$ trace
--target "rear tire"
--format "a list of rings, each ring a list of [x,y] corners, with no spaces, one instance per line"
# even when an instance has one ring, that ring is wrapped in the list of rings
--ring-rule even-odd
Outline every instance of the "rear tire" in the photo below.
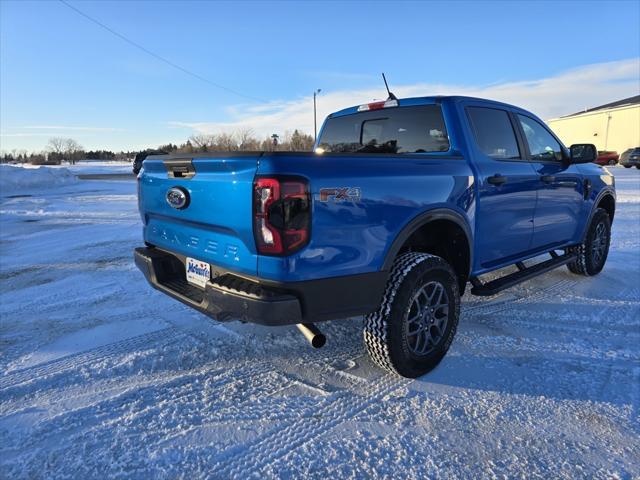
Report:
[[[610,160],[608,163],[609,166],[613,166],[616,165],[616,161],[614,160]]]
[[[577,259],[567,265],[568,269],[573,273],[588,276],[592,276],[598,274],[604,267],[608,254],[610,244],[611,234],[610,218],[607,212],[603,209],[599,207],[593,215],[585,240],[582,244],[568,248],[566,252],[572,252],[577,253]]]
[[[624,165],[625,168],[631,168],[631,165]],[[640,168],[640,167],[636,166],[638,168]]]
[[[390,372],[406,377],[413,378],[423,375],[433,369],[441,360],[449,349],[456,332],[459,318],[460,298],[457,278],[451,266],[442,258],[428,254],[415,252],[401,255],[394,262],[380,307],[374,312],[365,316],[364,327],[364,340],[369,354],[376,364]]]

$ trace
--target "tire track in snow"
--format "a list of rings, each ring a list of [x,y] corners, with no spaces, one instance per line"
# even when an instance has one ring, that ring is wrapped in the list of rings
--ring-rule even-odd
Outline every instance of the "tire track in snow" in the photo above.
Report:
[[[144,435],[149,443],[154,443],[154,437],[164,438],[167,432],[159,429],[149,419],[150,412],[156,411],[166,413],[167,409],[166,404],[170,403],[177,408],[186,408],[185,398],[195,395],[202,395],[202,389],[194,386],[200,384],[192,373],[165,378],[163,383],[155,382],[142,388],[133,388],[122,391],[105,399],[60,413],[44,421],[39,422],[28,438],[24,438],[20,444],[9,447],[0,445],[0,452],[6,465],[18,465],[26,463],[23,457],[32,457],[28,462],[34,462],[33,457],[38,455],[43,445],[48,445],[49,454],[55,456],[74,450],[75,446],[83,444],[87,438],[96,443],[103,443],[102,447],[111,452],[117,448],[112,429],[120,425],[125,421],[135,423],[139,430],[135,435]],[[210,389],[225,388],[227,385],[250,378],[257,373],[245,365],[235,369],[219,369],[205,373],[211,377]],[[140,398],[153,398],[153,402],[140,404]],[[136,410],[130,410],[135,404]]]
[[[555,298],[558,291],[565,293],[580,283],[576,280],[566,279],[558,282],[530,295],[516,298],[510,298],[472,306],[465,311],[463,305],[463,313],[468,313],[485,316],[495,314],[503,315],[514,306],[547,299]],[[540,317],[538,310],[534,316],[530,311],[520,311],[499,323],[506,325],[537,329],[539,331],[556,331],[581,334],[591,333],[595,335],[602,335],[602,329],[595,327],[596,323],[586,322],[568,322],[564,318],[556,322],[550,322],[530,320],[522,317]],[[574,295],[567,296],[565,294],[557,305],[570,307],[574,304],[567,301],[568,297],[572,300],[584,300],[581,305],[601,308],[591,316],[595,318],[600,318],[607,314],[611,308],[624,310],[616,313],[618,317],[624,317],[629,309],[632,314],[640,309],[640,302],[616,299],[596,299]],[[605,337],[620,338],[640,338],[639,333],[632,331],[615,331],[608,329],[605,333]],[[493,324],[496,319],[484,320],[474,318],[476,322],[485,325]]]
[[[66,370],[80,367],[120,353],[125,353],[132,350],[155,343],[164,339],[175,339],[180,330],[174,326],[140,335],[128,338],[124,340],[56,359],[46,363],[22,369],[14,373],[0,377],[0,391],[32,380],[37,380],[60,373]]]
[[[56,374],[68,369],[80,367],[107,357],[126,352],[158,341],[164,338],[171,338],[181,330],[175,327],[168,328],[152,332],[72,355],[68,356],[40,365],[23,369],[11,374],[0,377],[0,391],[5,389],[29,381]],[[463,313],[486,314],[496,313],[509,308],[515,303],[521,303],[548,297],[558,290],[570,288],[578,282],[568,280],[562,280],[531,295],[515,298],[503,299],[463,308]]]
[[[125,395],[127,391],[132,391],[147,386],[161,385],[189,377],[208,376],[216,378],[226,375],[235,381],[243,381],[252,376],[265,374],[269,372],[270,365],[266,362],[253,364],[251,370],[245,372],[243,367],[238,374],[234,366],[223,366],[207,364],[191,370],[168,371],[160,374],[150,374],[148,380],[140,380],[137,375],[133,375],[130,380],[121,378],[108,379],[95,390],[74,395],[72,398],[97,396],[101,393],[121,389],[115,396]],[[105,354],[92,357],[80,363],[73,363],[66,368],[58,369],[49,375],[35,377],[34,380],[39,380],[48,376],[57,374],[69,369],[88,365],[121,353],[129,353],[140,346],[154,346],[158,339],[154,342],[150,340],[150,335],[169,331],[168,335],[161,338],[170,338],[171,343],[191,337],[180,330],[178,335],[173,334],[180,329],[173,327],[165,329],[107,345],[110,351]],[[7,416],[37,405],[49,405],[69,398],[69,391],[80,386],[76,384],[65,385],[63,389],[27,400],[20,396],[13,401],[8,403],[8,409],[4,404],[0,410],[0,415]],[[100,346],[98,349],[82,352],[96,354],[95,350],[104,350]],[[211,385],[218,387],[219,379]],[[41,389],[37,389],[34,393],[39,393]],[[185,392],[184,396],[194,392]],[[128,340],[137,340],[129,343]],[[4,393],[11,388],[7,387]],[[159,400],[164,400],[160,395]],[[20,406],[14,406],[17,402]],[[180,398],[176,396],[171,399]]]
[[[121,353],[127,353],[143,347],[152,346],[160,340],[168,338],[173,342],[179,337],[190,337],[202,341],[202,335],[198,335],[198,331],[192,331],[188,329],[171,327],[142,335],[74,354],[32,367],[21,369],[12,374],[0,378],[0,391],[6,392],[11,388],[30,381],[36,382],[71,369],[76,369]],[[270,361],[252,362],[248,375],[263,375],[270,372],[279,373],[280,368]],[[318,367],[324,365],[331,371],[331,367],[326,362],[327,351],[311,350],[305,357],[310,360]],[[37,403],[61,401],[64,397],[65,390],[48,396],[36,398]],[[348,359],[360,352],[356,345],[351,345],[346,351],[341,352],[338,358]],[[3,409],[2,415],[9,415],[25,409],[11,405],[8,410]],[[237,382],[245,379],[246,375],[236,377]],[[107,390],[114,390],[109,385],[105,385]],[[306,369],[311,365],[307,362]],[[289,384],[294,380],[288,379]],[[282,389],[287,389],[285,385]]]
[[[320,408],[316,409],[311,417],[306,416],[289,421],[259,437],[254,441],[238,447],[232,447],[221,454],[214,470],[216,476],[223,478],[245,478],[261,472],[265,467],[284,458],[294,450],[315,439],[357,415],[379,400],[400,388],[410,384],[411,380],[383,373],[381,378],[371,383],[361,392],[342,392],[331,399],[327,399]],[[248,466],[247,461],[251,462]]]
[[[85,400],[95,398],[104,401],[117,396],[123,395],[132,390],[160,384],[164,381],[169,382],[180,377],[177,375],[171,376],[161,375],[157,375],[146,378],[136,378],[124,382],[120,379],[110,379],[99,384],[97,389],[94,382],[91,389],[87,390],[80,386],[75,385],[71,388],[65,388],[54,393],[46,393],[43,395],[28,399],[20,398],[13,399],[6,402],[0,406],[0,418],[29,411],[33,409],[38,408],[42,405],[51,406],[72,398],[74,405],[84,400],[88,407],[92,402]]]
[[[244,365],[242,369],[248,368],[247,375],[243,378],[233,375],[234,382],[230,382],[228,385],[256,375],[266,377],[267,374],[274,374],[283,380],[282,384],[270,383],[274,388],[261,393],[263,398],[276,398],[280,400],[273,403],[257,404],[253,398],[257,384],[255,378],[252,382],[249,398],[230,404],[219,404],[212,415],[206,421],[194,428],[176,435],[163,439],[156,447],[165,447],[183,436],[192,434],[197,430],[209,428],[221,423],[252,421],[282,421],[286,423],[290,418],[290,410],[281,404],[289,402],[296,405],[296,411],[303,416],[308,416],[317,411],[317,396],[311,397],[301,401],[299,396],[278,395],[284,392],[291,387],[301,386],[312,391],[323,391],[319,385],[309,385],[307,379],[300,380],[296,374],[292,375],[288,365],[280,365],[268,360]],[[305,360],[305,371],[316,370],[315,374],[321,378],[338,377],[338,381],[345,381],[339,377],[340,370],[328,364],[325,357],[327,353],[320,350],[311,350]],[[345,349],[339,349],[332,357],[332,361],[345,362],[362,354],[363,346],[356,343],[350,345]],[[177,399],[182,402],[194,395],[202,395],[200,390],[176,397],[172,394],[171,399],[172,403]],[[259,377],[258,382],[268,383],[268,379]],[[321,401],[327,398],[330,393],[321,394]],[[332,395],[341,395],[345,393],[342,389]]]
[[[216,474],[223,477],[246,476],[259,472],[269,464],[285,457],[294,450],[322,435],[361,412],[378,400],[398,389],[409,384],[411,380],[384,374],[382,378],[368,385],[362,392],[344,395],[326,401],[323,406],[316,410],[313,417],[303,417],[296,420],[287,422],[250,443],[221,453]],[[501,299],[468,307],[464,313],[493,313],[509,308],[515,303],[521,303],[551,296],[557,291],[569,288],[578,282],[569,279],[557,282],[530,295],[514,298]],[[244,465],[247,458],[253,459],[250,466]],[[312,420],[320,416],[320,423]]]
[[[476,303],[466,307],[463,302],[462,306],[462,314],[480,314],[482,315],[496,313],[510,308],[515,304],[519,304],[554,297],[557,292],[569,289],[575,286],[578,282],[574,280],[566,279],[557,282],[549,286],[540,289],[531,294],[515,297],[511,297],[504,299],[497,298],[492,301]]]
[[[76,408],[71,411],[54,415],[54,424],[32,434],[29,444],[30,448],[43,443],[56,442],[52,439],[61,437],[66,440],[54,450],[63,450],[85,437],[87,431],[99,432],[122,421],[124,408],[129,422],[136,416],[147,414],[148,404],[140,411],[130,411],[128,404],[130,399],[146,395],[141,392],[153,392],[154,406],[169,402],[177,408],[190,408],[196,405],[203,393],[201,376],[212,383],[207,384],[207,390],[212,391],[223,390],[244,381],[251,380],[249,398],[229,404],[225,402],[207,405],[215,410],[212,420],[197,427],[202,428],[221,422],[230,422],[261,419],[261,414],[273,413],[273,405],[266,405],[261,408],[255,408],[253,396],[258,390],[264,398],[273,395],[298,382],[281,373],[281,369],[268,361],[259,362],[246,362],[240,365],[207,365],[196,370],[182,372],[178,374],[162,375],[144,380],[141,385],[136,386],[134,381],[122,386],[122,390],[105,398],[100,396],[100,388],[92,392],[88,396],[99,400]],[[307,367],[322,367],[326,363],[320,351],[312,350]],[[67,398],[67,391],[38,398],[36,403],[40,404],[58,401]],[[350,347],[337,353],[335,358],[346,359],[362,352],[356,345]],[[1,413],[5,417],[30,409],[29,405],[22,405]],[[160,438],[159,446],[170,443],[181,436]],[[148,440],[153,443],[154,430],[147,430]],[[91,422],[81,421],[82,429],[78,428],[80,418],[92,418]],[[304,412],[314,407],[313,401],[304,406]],[[273,376],[280,377],[282,382],[275,381]],[[107,382],[106,387],[114,387],[113,383]],[[296,401],[297,397],[286,399]],[[250,415],[246,415],[249,408]]]
[[[6,392],[17,385],[30,381],[38,381],[65,371],[90,365],[116,355],[134,352],[142,347],[154,347],[163,340],[168,340],[171,344],[190,338],[202,343],[201,336],[196,335],[188,329],[176,327],[170,327],[133,337],[55,360],[44,364],[22,369],[5,380],[6,385],[0,382],[0,391]],[[209,363],[196,369],[163,374],[155,376],[157,382],[165,383],[182,377],[202,375],[210,373],[215,376],[219,376],[219,372],[215,371]],[[40,404],[54,403],[65,399],[71,389],[78,386],[73,384],[62,390],[32,399],[31,403]],[[117,388],[123,390],[117,395],[121,395],[126,392],[128,384],[134,385],[140,381],[135,380],[128,382],[121,379],[105,382],[102,388],[88,394],[87,396],[104,391],[110,391]],[[267,362],[254,362],[250,372],[243,372],[233,378],[238,381],[244,380],[251,375],[260,375],[268,372],[272,366]],[[24,410],[28,407],[24,402],[17,408],[10,405],[8,410],[0,411],[0,415],[9,415]],[[233,372],[236,365],[225,365],[228,371]],[[34,393],[38,393],[41,389],[36,389]]]
[[[140,388],[134,387],[120,392],[107,398],[101,398],[96,402],[81,406],[55,415],[38,426],[26,441],[10,449],[0,447],[3,457],[10,451],[38,451],[41,444],[55,444],[51,452],[67,451],[70,447],[82,442],[90,431],[92,436],[103,434],[108,436],[110,427],[122,423],[124,417],[130,422],[137,417],[148,414],[149,408],[163,409],[162,405],[168,403],[185,406],[192,397],[202,395],[199,376],[206,375],[210,382],[208,388],[213,390],[250,379],[255,376],[267,373],[270,366],[265,362],[261,365],[243,365],[237,368],[203,368],[196,372],[184,372],[178,375],[170,375],[162,377],[162,382],[157,381]],[[153,396],[153,404],[142,404],[132,412],[131,407],[141,398]],[[149,431],[152,427],[146,422],[139,422],[140,427],[145,429],[148,440],[152,442],[153,430]],[[5,417],[15,413],[20,413],[21,409],[11,413],[3,413]],[[27,452],[17,456],[31,454]]]
[[[631,395],[632,393],[632,408],[631,417],[636,427],[636,431],[640,432],[640,366],[636,366],[633,370],[633,380]]]
[[[508,312],[503,309],[489,312],[497,316],[487,319],[475,319],[478,323],[486,325],[497,323],[531,328],[541,331],[547,330],[568,332],[583,335],[590,334],[604,337],[617,338],[615,337],[636,338],[640,341],[640,334],[635,328],[635,324],[617,321],[603,329],[603,318],[613,318],[618,319],[631,318],[640,311],[640,303],[636,305],[626,303],[616,303],[606,306],[600,302],[594,305],[577,303],[568,304],[560,303],[554,305],[558,307],[566,307],[566,309],[580,307],[588,307],[586,311],[576,315],[566,312],[557,312],[552,309],[538,308],[533,312],[529,309],[520,309]],[[553,316],[553,322],[548,318]]]

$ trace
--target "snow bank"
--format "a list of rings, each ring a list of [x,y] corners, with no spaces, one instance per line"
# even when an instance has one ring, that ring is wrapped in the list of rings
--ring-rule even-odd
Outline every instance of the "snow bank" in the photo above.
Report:
[[[21,191],[30,191],[40,189],[48,188],[75,183],[77,180],[76,176],[66,168],[51,168],[47,167],[31,168],[25,168],[9,165],[0,165],[0,194],[4,195]]]

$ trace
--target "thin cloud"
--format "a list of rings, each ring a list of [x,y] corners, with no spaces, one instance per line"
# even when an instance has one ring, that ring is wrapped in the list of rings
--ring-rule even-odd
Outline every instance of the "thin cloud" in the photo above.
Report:
[[[554,76],[524,81],[496,83],[479,86],[425,83],[410,85],[394,85],[393,92],[400,97],[439,95],[464,95],[488,98],[517,105],[532,111],[545,119],[552,118],[638,94],[640,90],[640,58],[588,65],[566,71]],[[168,126],[191,129],[195,133],[207,134],[249,127],[261,136],[299,129],[305,132],[313,132],[313,100],[311,95],[293,100],[277,101],[255,106],[237,106],[226,110],[230,120],[222,122],[194,121],[170,121]],[[346,107],[386,98],[386,91],[379,85],[370,88],[327,92],[318,97],[318,119],[319,123],[330,113]]]
[[[38,130],[52,130],[75,131],[98,132],[119,132],[125,130],[121,128],[107,127],[99,127],[77,126],[48,125],[36,125],[34,126],[26,126],[22,127],[23,129]]]
[[[302,72],[303,74],[316,80],[321,79],[321,80],[336,81],[374,81],[380,78],[380,74],[362,73],[334,71],[321,70],[311,70]]]
[[[52,135],[49,133],[0,133],[0,137],[33,137],[46,136],[48,137]]]

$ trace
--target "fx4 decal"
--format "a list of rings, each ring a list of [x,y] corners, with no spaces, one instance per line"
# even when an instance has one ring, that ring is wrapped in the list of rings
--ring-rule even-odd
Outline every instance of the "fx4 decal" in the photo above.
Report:
[[[359,201],[361,197],[361,191],[360,187],[338,187],[336,188],[321,188],[319,192],[319,200],[323,202],[327,202],[332,201],[336,202],[349,201]]]

